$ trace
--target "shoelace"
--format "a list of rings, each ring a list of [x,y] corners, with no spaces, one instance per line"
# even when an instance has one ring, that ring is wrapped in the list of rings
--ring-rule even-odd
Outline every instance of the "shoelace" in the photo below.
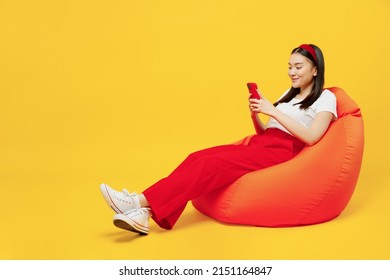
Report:
[[[126,189],[124,188],[122,192],[124,195],[125,196],[130,196],[128,197],[133,196],[137,195],[137,193],[135,192],[131,193]]]
[[[131,213],[135,216],[137,216],[147,214],[148,211],[149,213],[149,210],[145,208],[140,208],[142,209],[132,209],[125,212],[124,215],[127,215]]]

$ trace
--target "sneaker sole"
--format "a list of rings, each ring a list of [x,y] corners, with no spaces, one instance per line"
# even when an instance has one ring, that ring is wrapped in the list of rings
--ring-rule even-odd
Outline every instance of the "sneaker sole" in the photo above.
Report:
[[[105,184],[101,184],[100,187],[101,192],[106,202],[110,207],[112,210],[118,214],[123,214],[123,212],[116,206],[111,197],[107,189],[107,185]]]
[[[126,218],[126,222],[122,217],[122,219],[113,217],[115,218],[114,219],[113,222],[116,227],[126,230],[138,233],[142,235],[147,235],[149,232],[149,228],[145,226],[141,225],[130,219]]]

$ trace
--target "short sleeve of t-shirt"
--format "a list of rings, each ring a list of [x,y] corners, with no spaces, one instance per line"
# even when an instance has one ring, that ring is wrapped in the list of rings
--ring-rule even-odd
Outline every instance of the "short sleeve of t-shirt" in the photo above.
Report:
[[[334,120],[338,118],[337,111],[337,107],[336,109],[337,104],[335,95],[330,91],[328,90],[324,90],[321,95],[311,106],[315,111],[317,113],[325,111],[330,112],[334,115]]]

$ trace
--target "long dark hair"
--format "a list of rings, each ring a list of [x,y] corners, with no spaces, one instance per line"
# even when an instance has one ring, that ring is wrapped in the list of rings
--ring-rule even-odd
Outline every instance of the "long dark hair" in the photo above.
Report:
[[[302,101],[295,104],[294,105],[300,104],[300,109],[306,109],[314,103],[318,99],[321,94],[323,90],[325,78],[324,75],[325,70],[325,66],[323,54],[321,50],[316,46],[310,43],[310,46],[315,50],[316,60],[310,53],[310,52],[303,48],[298,47],[292,50],[291,54],[298,53],[304,56],[310,60],[314,65],[317,69],[317,74],[314,78],[314,82],[313,87],[310,94]],[[300,88],[295,88],[291,87],[287,94],[278,101],[273,104],[276,106],[280,103],[285,103],[291,101],[296,95],[300,93]]]

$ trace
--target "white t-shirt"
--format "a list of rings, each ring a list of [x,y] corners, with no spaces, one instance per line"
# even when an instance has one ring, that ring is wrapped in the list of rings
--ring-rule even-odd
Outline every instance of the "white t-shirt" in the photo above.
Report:
[[[293,98],[289,103],[279,103],[276,108],[285,114],[289,116],[303,125],[307,127],[310,127],[317,113],[325,111],[330,112],[334,115],[333,121],[337,119],[337,111],[336,106],[337,104],[335,95],[330,91],[326,89],[322,93],[318,99],[310,106],[304,110],[300,109],[300,104],[294,106],[294,104],[298,103],[303,100]],[[277,128],[290,134],[292,134],[278,122],[274,118],[270,117],[266,127],[269,128]],[[282,98],[288,91],[281,96]]]

